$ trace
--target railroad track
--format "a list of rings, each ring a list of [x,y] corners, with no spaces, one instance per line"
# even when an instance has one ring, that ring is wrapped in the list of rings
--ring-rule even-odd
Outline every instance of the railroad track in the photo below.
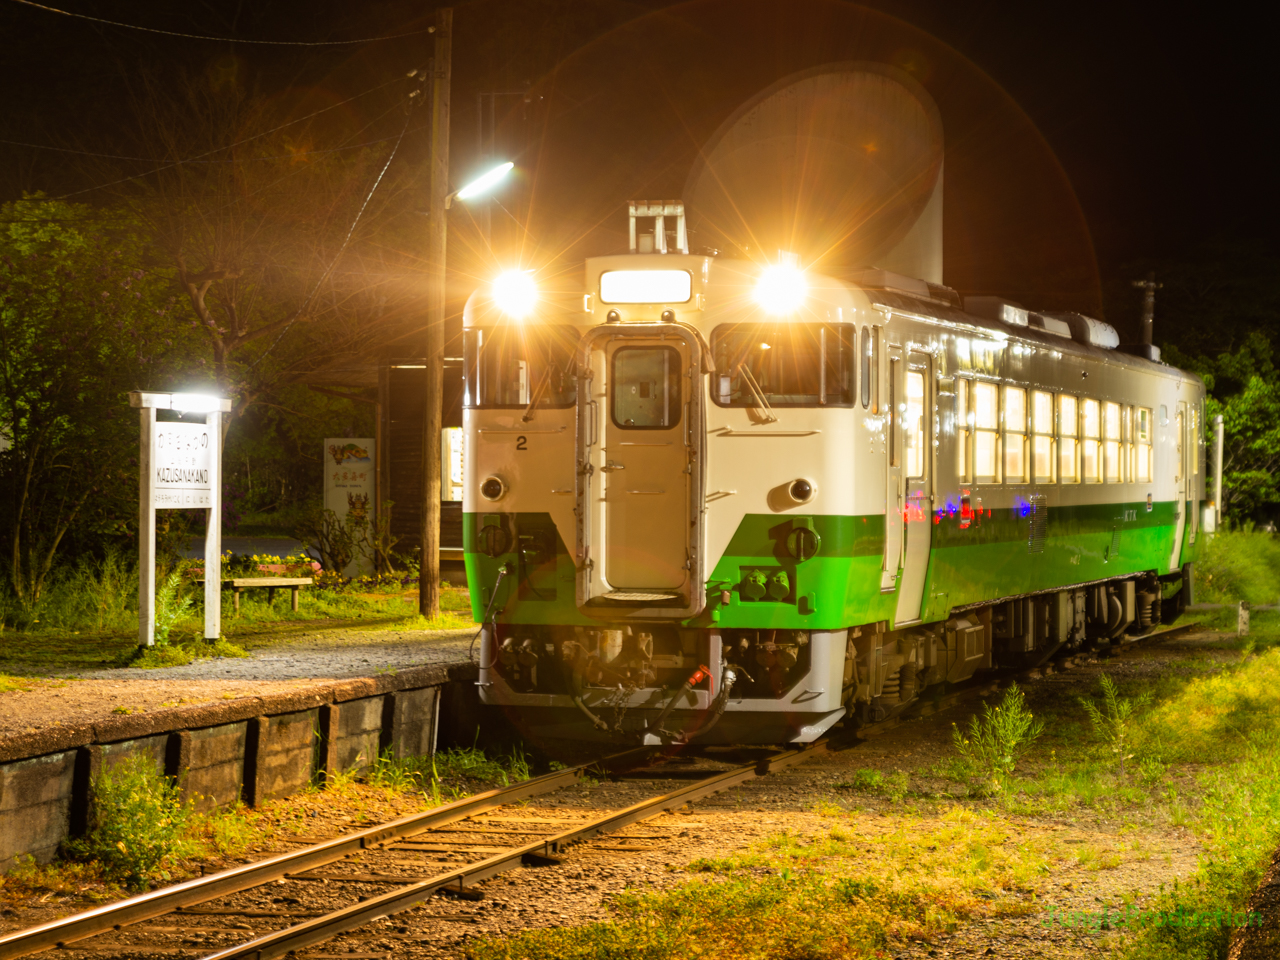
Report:
[[[554,865],[568,847],[602,836],[826,752],[825,740],[706,776],[617,811],[586,819],[509,816],[490,816],[498,808],[574,785],[605,764],[611,769],[638,765],[653,756],[650,750],[632,751],[456,801],[442,807],[20,931],[0,935],[0,960],[51,950],[93,956],[176,955],[214,960],[266,960],[302,950],[411,908],[442,892],[478,899],[472,885],[516,867]],[[319,888],[332,900],[335,886],[343,905],[335,909],[305,907],[310,893]],[[269,886],[272,901],[295,905],[296,909],[255,906],[245,895]],[[441,869],[438,862],[421,857],[443,855],[464,860]]]
[[[51,950],[95,956],[170,955],[217,960],[266,960],[308,948],[411,908],[442,892],[477,898],[473,885],[516,867],[554,865],[566,849],[824,753],[829,743],[821,741],[697,779],[682,787],[598,817],[582,819],[489,815],[500,808],[575,785],[593,772],[640,767],[657,756],[651,748],[634,750],[476,795],[424,812],[27,929],[0,935],[0,960]],[[859,739],[886,733],[902,721],[926,716],[994,691],[1000,680],[989,678],[855,731]],[[296,905],[296,910],[230,902],[268,886],[278,895],[277,883],[298,896],[276,896],[270,899]],[[1109,651],[1109,656],[1192,631],[1197,623],[1149,632]],[[338,909],[307,909],[308,892],[319,886],[347,901]],[[1018,676],[1025,681],[1065,667],[1060,661],[1049,672],[1042,666]],[[422,859],[425,854],[463,859],[441,870],[439,861]],[[694,771],[682,771],[660,779],[678,778]],[[347,953],[342,956],[387,956]]]

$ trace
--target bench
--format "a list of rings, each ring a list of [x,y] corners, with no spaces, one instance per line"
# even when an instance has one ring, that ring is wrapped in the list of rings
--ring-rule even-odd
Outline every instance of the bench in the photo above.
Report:
[[[276,589],[287,588],[291,591],[291,609],[296,612],[299,608],[299,591],[301,587],[313,585],[313,578],[307,577],[298,578],[280,577],[257,577],[253,578],[229,578],[221,580],[223,589],[231,588],[233,595],[233,606],[236,613],[240,613],[240,596],[245,588],[266,588],[268,592],[268,606],[272,603]],[[203,584],[204,580],[196,580],[197,583]]]

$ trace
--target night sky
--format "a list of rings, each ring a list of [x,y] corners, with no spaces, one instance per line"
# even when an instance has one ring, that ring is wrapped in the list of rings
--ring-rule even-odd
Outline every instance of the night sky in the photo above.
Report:
[[[1191,258],[1210,239],[1270,243],[1278,211],[1262,31],[1204,6],[1018,3],[1000,0],[960,4],[913,0],[859,6],[815,0],[772,2],[619,3],[597,0],[495,0],[455,5],[453,162],[460,181],[476,167],[476,91],[530,89],[530,97],[505,97],[498,139],[517,154],[524,178],[506,203],[529,228],[522,256],[578,262],[584,254],[615,251],[625,226],[624,202],[637,196],[676,196],[700,142],[745,98],[792,70],[838,59],[890,59],[913,74],[938,100],[947,137],[947,281],[965,292],[1002,293],[1035,305],[1101,311],[1101,287],[1125,278],[1135,260]],[[152,156],[131,113],[143,75],[164,80],[189,72],[231,71],[264,93],[337,99],[397,78],[429,56],[430,5],[392,1],[358,4],[289,0],[188,4],[62,0],[51,5],[77,12],[176,32],[311,41],[411,34],[367,45],[294,47],[236,45],[143,33],[82,21],[0,0],[0,30],[4,37],[0,138],[94,153]],[[111,171],[138,172],[126,162],[0,143],[0,197],[38,189],[55,196],[92,187]],[[403,85],[393,84],[336,114],[334,136],[391,137],[403,121]],[[466,259],[476,244],[465,223],[451,234],[451,253]],[[420,163],[426,135],[417,124],[401,162]]]

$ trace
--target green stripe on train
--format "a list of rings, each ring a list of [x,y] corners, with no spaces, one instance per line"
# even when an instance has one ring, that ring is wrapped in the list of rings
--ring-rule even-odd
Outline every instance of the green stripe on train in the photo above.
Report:
[[[1025,507],[987,511],[965,524],[957,511],[927,518],[931,526],[931,548],[921,607],[925,621],[944,619],[951,608],[996,598],[1169,567],[1175,528],[1174,503],[1134,503],[1049,507],[1042,545],[1031,541],[1031,517]],[[765,514],[745,515],[708,580],[708,610],[685,626],[751,629],[836,629],[853,624],[893,620],[898,592],[880,593],[884,535],[884,516],[815,516],[808,518],[822,542],[817,556],[798,564],[785,545],[797,517]],[[547,513],[509,514],[502,520],[512,549],[493,558],[479,551],[483,527],[494,515],[467,514],[464,518],[464,548],[474,616],[478,619],[485,613],[500,566],[509,562],[515,574],[503,578],[495,606],[501,622],[555,625],[598,625],[599,621],[583,616],[575,605],[575,572],[572,559]],[[740,587],[751,571],[760,571],[767,579],[784,572],[789,592],[783,600],[748,599]],[[1193,559],[1200,542],[1184,545],[1182,563]]]

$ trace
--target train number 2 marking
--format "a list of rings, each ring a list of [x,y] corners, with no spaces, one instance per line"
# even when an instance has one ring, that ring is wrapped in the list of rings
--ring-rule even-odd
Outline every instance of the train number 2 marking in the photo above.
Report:
[[[516,439],[516,450],[521,451],[527,451],[527,437],[524,435],[519,435]]]

